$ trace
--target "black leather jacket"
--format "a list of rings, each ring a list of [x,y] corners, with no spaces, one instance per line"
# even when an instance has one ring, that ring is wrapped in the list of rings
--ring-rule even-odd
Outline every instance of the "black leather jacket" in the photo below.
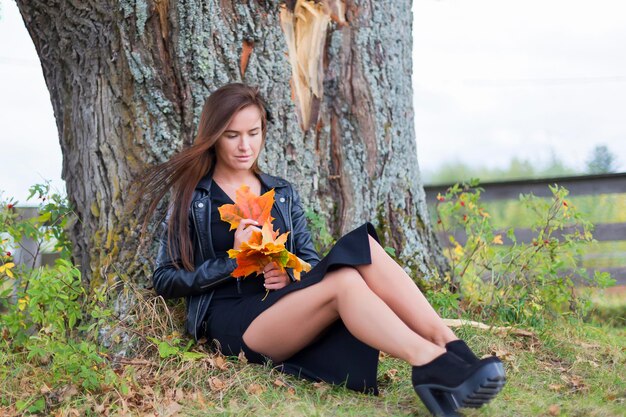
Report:
[[[168,254],[167,245],[167,217],[161,224],[161,233],[155,269],[153,273],[153,286],[157,293],[165,298],[186,297],[187,313],[186,329],[196,340],[203,335],[204,318],[209,307],[215,286],[233,279],[230,274],[236,267],[236,259],[215,257],[210,230],[211,218],[211,208],[210,189],[212,178],[210,172],[196,185],[189,211],[189,235],[193,242],[195,270],[190,272],[182,268],[182,263],[179,258],[173,260]],[[313,266],[319,262],[319,257],[314,247],[299,196],[292,184],[281,178],[262,173],[258,177],[266,187],[275,189],[275,203],[289,233],[286,245],[288,250]],[[293,281],[293,273],[288,269],[289,274]],[[181,265],[180,269],[175,268],[175,264]]]

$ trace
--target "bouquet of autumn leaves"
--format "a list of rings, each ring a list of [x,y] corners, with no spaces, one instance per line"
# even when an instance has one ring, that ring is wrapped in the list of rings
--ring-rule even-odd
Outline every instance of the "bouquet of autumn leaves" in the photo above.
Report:
[[[301,271],[308,272],[311,268],[310,264],[297,257],[286,249],[285,244],[289,231],[279,235],[279,231],[274,231],[272,223],[271,210],[274,203],[274,188],[260,196],[255,195],[247,185],[242,185],[236,192],[235,204],[224,204],[218,208],[221,220],[228,222],[231,230],[236,229],[242,219],[253,219],[262,225],[261,232],[253,231],[250,240],[242,243],[239,250],[232,249],[228,251],[229,258],[236,258],[237,267],[231,275],[236,278],[244,277],[254,272],[261,274],[267,264],[274,261],[284,273],[285,268],[292,268],[295,280],[300,280]]]

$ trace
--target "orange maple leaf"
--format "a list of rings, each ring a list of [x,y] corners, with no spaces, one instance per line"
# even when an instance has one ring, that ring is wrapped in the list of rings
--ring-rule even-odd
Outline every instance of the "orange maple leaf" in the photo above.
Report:
[[[260,196],[258,196],[250,191],[250,187],[246,185],[241,185],[236,192],[235,204],[224,204],[218,208],[221,220],[228,222],[231,225],[229,230],[236,229],[242,219],[251,219],[255,220],[260,224],[264,224],[267,220],[272,221],[271,212],[272,206],[274,202],[274,188]]]
[[[233,277],[244,277],[252,273],[261,274],[268,263],[275,262],[281,271],[285,271],[285,268],[293,268],[294,278],[300,280],[302,270],[308,272],[311,268],[310,264],[304,261],[288,251],[285,247],[285,244],[289,231],[279,235],[279,232],[273,230],[271,222],[268,220],[263,225],[261,232],[253,231],[250,240],[242,243],[239,250],[232,249],[228,251],[228,257],[237,259],[237,267],[232,274]]]

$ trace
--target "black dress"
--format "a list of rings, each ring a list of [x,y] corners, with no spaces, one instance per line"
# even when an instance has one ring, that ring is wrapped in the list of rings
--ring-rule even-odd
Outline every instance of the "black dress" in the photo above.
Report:
[[[379,241],[373,226],[368,222],[340,238],[325,257],[307,273],[302,275],[301,281],[294,282],[279,290],[271,291],[266,295],[262,277],[252,274],[238,283],[236,279],[216,289],[206,317],[207,339],[217,341],[223,354],[236,356],[242,350],[249,361],[264,364],[270,359],[249,348],[244,342],[242,336],[251,322],[266,309],[270,307],[284,295],[320,282],[326,273],[342,266],[370,264],[371,258],[368,234]],[[350,389],[377,395],[377,370],[379,351],[356,339],[347,329],[340,318],[331,325],[312,343],[283,362],[275,365],[281,371],[311,380],[343,385]],[[213,181],[211,197],[211,233],[216,256],[228,256],[226,251],[234,246],[234,231],[229,231],[229,224],[221,220],[217,208],[224,204],[233,204],[233,200]],[[281,217],[274,206],[272,213],[274,230],[286,231]],[[262,193],[269,191],[262,185]]]

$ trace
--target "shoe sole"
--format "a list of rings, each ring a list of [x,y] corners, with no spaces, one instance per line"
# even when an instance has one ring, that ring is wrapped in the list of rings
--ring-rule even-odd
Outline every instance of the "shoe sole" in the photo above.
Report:
[[[436,384],[424,384],[413,387],[416,392],[429,411],[436,416],[455,417],[460,415],[455,412],[461,407],[478,408],[492,400],[503,388],[506,381],[504,369],[502,363],[498,361],[493,361],[486,364],[478,369],[468,378],[456,387],[448,387]]]

